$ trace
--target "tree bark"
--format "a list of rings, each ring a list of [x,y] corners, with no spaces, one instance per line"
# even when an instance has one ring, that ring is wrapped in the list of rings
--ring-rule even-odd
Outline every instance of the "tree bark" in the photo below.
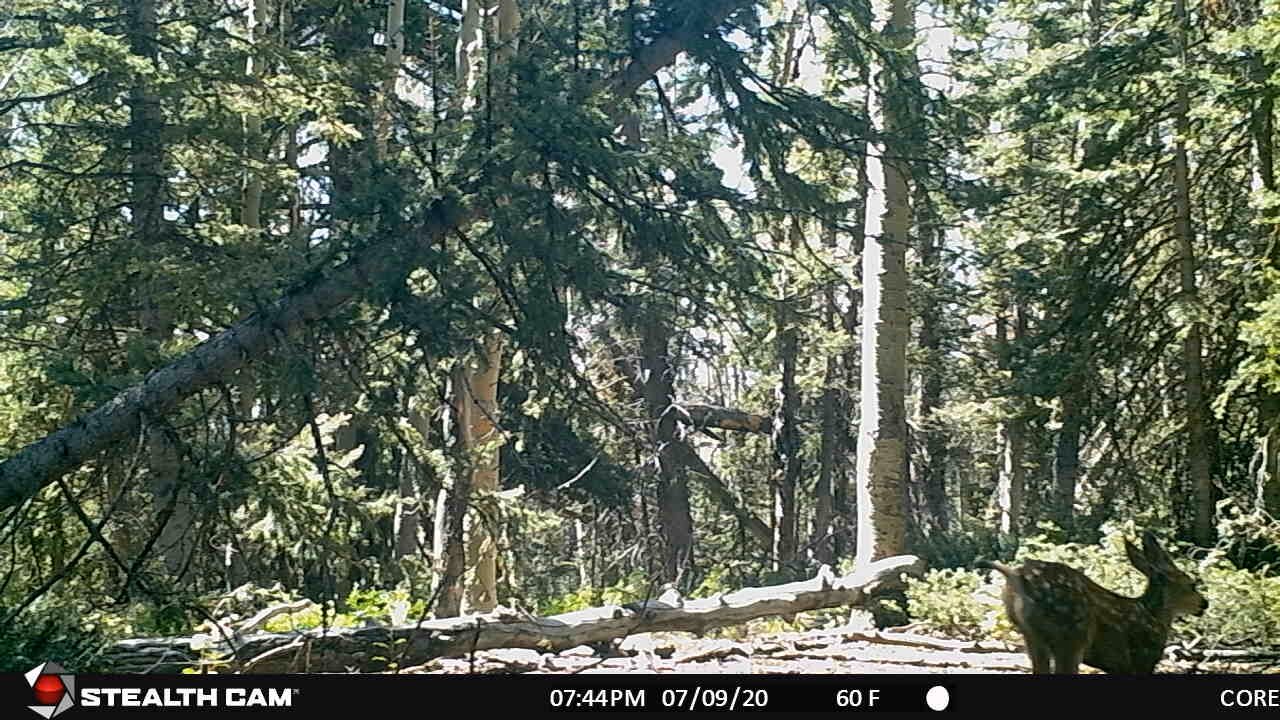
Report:
[[[652,309],[646,309],[641,320],[641,347],[640,368],[643,379],[643,395],[648,418],[650,445],[656,456],[654,460],[658,490],[658,513],[664,548],[663,571],[665,580],[679,583],[692,562],[693,546],[693,524],[686,476],[677,453],[676,413],[672,412],[674,371],[669,362],[670,328]]]
[[[920,310],[920,348],[924,354],[919,407],[920,429],[924,436],[924,457],[918,477],[923,499],[922,531],[948,530],[949,524],[946,484],[947,456],[949,444],[946,428],[937,416],[943,405],[943,375],[940,369],[946,366],[940,324],[942,305],[939,299],[946,276],[941,245],[943,232],[936,214],[926,207],[921,207],[920,268],[925,284],[924,301]]]
[[[708,428],[765,434],[773,433],[773,420],[770,416],[757,414],[739,409],[703,404],[681,404],[675,408],[678,419],[699,429]]]
[[[180,402],[221,381],[315,321],[325,318],[369,288],[383,286],[416,265],[422,253],[459,227],[483,216],[483,209],[473,203],[470,196],[481,182],[461,177],[445,184],[460,189],[433,201],[424,211],[421,220],[405,234],[372,243],[326,275],[312,278],[288,294],[208,340],[170,364],[151,372],[144,381],[127,389],[74,422],[23,448],[0,464],[0,509],[9,508],[31,497],[43,487],[137,432],[143,414],[155,418],[172,411]],[[718,0],[699,4],[682,23],[640,50],[617,76],[604,85],[614,91],[615,104],[621,104],[654,72],[673,61],[683,51],[689,41],[715,28],[737,8],[746,4],[743,0]]]
[[[801,445],[798,427],[799,395],[796,379],[796,370],[799,340],[792,304],[796,301],[790,296],[785,272],[782,276],[781,297],[775,305],[775,322],[777,330],[777,350],[780,373],[780,381],[777,389],[778,419],[772,439],[774,459],[773,489],[774,493],[772,557],[775,571],[795,560],[798,543],[797,520],[797,488],[801,471]],[[794,254],[798,241],[798,229],[793,226],[788,229],[790,251]]]
[[[1000,446],[1002,450],[1002,463],[999,475],[997,494],[999,513],[999,529],[1002,541],[1015,546],[1021,534],[1023,521],[1025,482],[1026,471],[1023,462],[1025,451],[1025,430],[1026,422],[1021,398],[1015,395],[1008,416],[1000,425]],[[1002,315],[997,318],[997,351],[1001,369],[1012,371],[1012,347],[1009,341],[1007,320]],[[1020,344],[1026,335],[1025,311],[1020,304],[1015,304],[1013,345]]]
[[[865,564],[879,558],[903,553],[906,543],[906,491],[905,480],[907,427],[905,413],[906,375],[906,348],[908,331],[906,253],[912,221],[908,160],[911,153],[902,138],[914,118],[909,117],[904,96],[910,91],[898,77],[911,64],[901,57],[893,59],[893,67],[882,68],[876,97],[883,120],[884,151],[879,162],[884,190],[884,213],[879,219],[879,232],[869,231],[863,261],[863,312],[861,402],[862,408],[858,447],[857,491],[858,515],[856,563]],[[891,0],[883,34],[889,45],[900,53],[914,52],[914,1]]]
[[[471,443],[472,473],[471,491],[475,508],[469,515],[468,533],[469,565],[474,568],[474,574],[468,588],[466,612],[491,610],[497,605],[497,564],[500,512],[497,501],[500,484],[499,452],[501,447],[497,394],[505,337],[495,331],[486,338],[484,356],[469,376],[471,402],[475,405],[471,412],[471,429],[468,436]]]
[[[840,470],[837,465],[842,451],[841,413],[842,401],[840,358],[838,353],[832,352],[825,360],[823,387],[821,402],[821,434],[819,450],[819,473],[815,496],[814,520],[810,543],[813,555],[819,562],[831,564],[835,561],[835,537],[836,478]],[[837,278],[831,277],[823,287],[822,321],[825,331],[834,336],[838,329],[839,309],[836,302]],[[833,254],[837,248],[836,226],[833,220],[823,223],[824,247]]]
[[[1191,214],[1190,183],[1186,140],[1190,132],[1189,116],[1190,112],[1189,91],[1185,81],[1180,79],[1176,90],[1173,180],[1175,196],[1175,233],[1178,241],[1181,290],[1183,302],[1194,316],[1183,343],[1188,442],[1187,447],[1187,462],[1192,498],[1192,539],[1204,546],[1212,544],[1214,535],[1214,504],[1210,462],[1209,410],[1205,395],[1202,350],[1202,323],[1195,319],[1199,303],[1196,274],[1198,268]],[[1185,0],[1175,0],[1176,38],[1179,66],[1184,70],[1188,68],[1187,41],[1187,16]]]
[[[438,573],[435,615],[439,617],[453,617],[461,614],[466,568],[466,519],[472,491],[474,453],[474,440],[471,434],[475,424],[475,405],[469,385],[470,372],[460,363],[455,366],[450,379],[450,428],[443,434],[449,439],[450,473],[438,496],[433,548]]]

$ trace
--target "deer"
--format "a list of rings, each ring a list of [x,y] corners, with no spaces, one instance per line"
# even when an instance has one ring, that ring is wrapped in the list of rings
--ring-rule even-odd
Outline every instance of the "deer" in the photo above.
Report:
[[[1019,568],[981,559],[975,565],[1000,572],[1006,579],[1003,600],[1009,618],[1023,636],[1034,674],[1077,674],[1081,662],[1112,674],[1152,674],[1163,654],[1174,618],[1186,615],[1202,615],[1209,603],[1198,590],[1196,581],[1178,568],[1150,530],[1143,532],[1141,551],[1126,539],[1124,545],[1129,562],[1148,579],[1146,589],[1140,597],[1127,597],[1106,589],[1075,569],[1060,563],[1027,559]]]

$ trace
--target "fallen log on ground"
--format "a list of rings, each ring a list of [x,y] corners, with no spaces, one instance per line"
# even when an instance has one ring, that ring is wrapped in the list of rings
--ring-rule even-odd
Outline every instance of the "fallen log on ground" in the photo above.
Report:
[[[904,575],[920,576],[925,563],[915,556],[897,556],[868,564],[846,576],[838,577],[825,565],[813,579],[780,585],[745,589],[698,600],[682,600],[669,594],[645,603],[601,607],[541,618],[504,609],[485,615],[450,618],[393,627],[319,629],[295,633],[263,633],[211,642],[209,647],[200,648],[207,638],[134,639],[111,645],[98,663],[107,671],[171,673],[211,665],[219,669],[260,673],[313,672],[376,672],[424,663],[432,658],[465,655],[475,651],[500,648],[522,648],[553,652],[652,631],[681,631],[698,633],[759,618],[827,608],[865,604],[880,592],[901,589]]]

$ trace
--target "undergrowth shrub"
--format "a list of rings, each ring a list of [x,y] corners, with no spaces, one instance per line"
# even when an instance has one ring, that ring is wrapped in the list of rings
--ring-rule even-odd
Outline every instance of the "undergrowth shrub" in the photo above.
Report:
[[[1175,626],[1175,635],[1199,639],[1207,646],[1240,645],[1280,645],[1280,578],[1273,575],[1269,566],[1243,570],[1229,560],[1230,548],[1239,548],[1239,517],[1228,517],[1223,520],[1237,526],[1222,534],[1226,546],[1203,552],[1197,561],[1177,546],[1165,545],[1182,568],[1200,579],[1199,588],[1210,604],[1203,616],[1181,618]],[[995,571],[950,568],[931,570],[920,579],[908,579],[906,593],[911,618],[932,632],[965,639],[991,639],[1020,644],[1022,639],[1009,621],[1002,603],[1004,577]],[[1011,564],[1016,565],[1029,558],[1063,563],[1078,569],[1103,587],[1130,597],[1137,597],[1145,587],[1145,578],[1128,563],[1123,544],[1126,537],[1137,539],[1137,532],[1131,527],[1106,527],[1099,545],[1055,544],[1043,535],[1024,540]],[[1251,547],[1263,547],[1257,541]]]
[[[56,661],[72,672],[95,668],[95,660],[115,634],[80,609],[58,604],[38,601],[21,615],[18,621],[0,625],[0,672],[26,672],[44,661]],[[0,617],[8,617],[10,608],[0,607]]]

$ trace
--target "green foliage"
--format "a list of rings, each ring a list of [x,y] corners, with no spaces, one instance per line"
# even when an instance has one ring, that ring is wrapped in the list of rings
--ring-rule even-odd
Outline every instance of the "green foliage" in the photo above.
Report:
[[[999,551],[990,496],[1007,462],[1004,434],[1015,422],[1024,428],[1025,526],[1043,528],[1017,554],[1068,562],[1122,593],[1140,586],[1107,522],[1131,515],[1162,527],[1187,518],[1183,337],[1201,328],[1207,395],[1214,398],[1213,477],[1232,502],[1220,507],[1219,544],[1203,565],[1215,609],[1189,627],[1225,642],[1255,626],[1271,634],[1280,527],[1254,504],[1256,438],[1269,422],[1258,398],[1280,390],[1280,289],[1275,266],[1278,195],[1260,185],[1254,111],[1275,92],[1280,26],[1274,0],[1227,20],[1196,6],[1186,69],[1172,56],[1173,16],[1160,4],[1093,2],[935,3],[936,20],[966,39],[946,57],[913,62],[886,47],[867,0],[802,3],[744,3],[724,33],[700,33],[676,66],[623,103],[589,94],[639,46],[684,23],[687,0],[540,2],[511,68],[512,102],[458,119],[454,46],[458,20],[438,3],[409,4],[399,92],[384,98],[383,3],[297,0],[249,44],[245,17],[212,0],[159,0],[155,59],[134,50],[113,8],[81,0],[12,0],[3,20],[0,117],[0,459],[62,426],[289,290],[306,287],[374,242],[396,263],[370,290],[161,417],[145,419],[176,436],[195,517],[192,558],[141,556],[158,518],[147,454],[130,438],[65,478],[68,490],[150,591],[139,592],[97,554],[69,571],[49,595],[68,605],[126,596],[129,604],[94,609],[98,633],[178,634],[209,611],[240,616],[275,601],[311,596],[326,607],[270,621],[277,630],[421,617],[433,558],[405,560],[394,530],[413,500],[424,527],[467,462],[446,419],[448,373],[494,327],[508,334],[500,391],[502,489],[525,488],[518,501],[471,497],[473,515],[500,519],[501,595],[548,614],[644,598],[662,561],[660,454],[651,409],[626,372],[660,334],[677,398],[775,414],[784,363],[795,365],[800,546],[811,539],[820,458],[834,436],[835,480],[851,481],[858,412],[860,249],[866,241],[868,140],[910,147],[912,200],[910,316],[937,318],[928,341],[911,326],[911,388],[936,380],[942,407],[912,422],[910,477],[941,467],[954,530],[919,533],[912,549],[938,568],[908,593],[909,612],[957,635],[1005,634],[992,585],[962,569]],[[688,477],[696,561],[683,577],[694,597],[811,574],[809,555],[781,564],[694,477]],[[55,487],[2,522],[3,604],[17,602],[92,538]],[[702,450],[739,508],[768,521],[780,465],[772,436],[687,427],[674,433]],[[1170,183],[1176,87],[1187,87],[1196,299],[1182,289]],[[79,631],[39,604],[5,634],[0,657],[27,657],[63,642],[74,656]],[[1071,530],[1045,531],[1068,412],[1079,425],[1081,473]],[[899,77],[914,121],[890,139],[874,133],[867,98],[889,77]],[[485,219],[417,243],[430,204],[453,197]],[[155,150],[162,197],[136,198],[138,149]],[[162,126],[141,139],[131,109],[140,93],[152,97]],[[852,550],[849,502],[835,514],[844,570]],[[163,231],[141,237],[136,204],[155,202]],[[261,182],[260,227],[245,220],[246,188]],[[640,143],[618,140],[618,110],[632,112]],[[157,334],[143,329],[150,305],[174,325]],[[229,586],[281,585],[223,603]],[[759,630],[802,627],[800,620],[755,623]],[[940,52],[922,27],[913,48]],[[934,260],[918,241],[939,237]]]
[[[994,557],[998,555],[998,534],[982,528],[970,531],[953,530],[947,531],[936,530],[928,535],[913,539],[912,552],[926,560],[929,567],[938,569],[971,567],[976,559]]]
[[[951,636],[969,639],[976,639],[989,637],[1008,640],[1013,639],[1011,624],[1003,616],[1003,608],[999,600],[998,589],[987,581],[985,574],[961,569],[939,569],[928,571],[923,578],[909,580],[906,591],[908,613],[913,620],[925,623],[930,630]]]
[[[1218,539],[1216,550],[1236,567],[1269,576],[1280,576],[1280,521],[1261,508],[1245,509],[1229,499],[1219,503]]]
[[[0,672],[12,673],[25,672],[44,661],[57,661],[72,672],[94,669],[97,656],[110,640],[119,638],[109,628],[85,615],[84,608],[55,602],[39,601],[22,615],[20,621],[0,626]],[[0,616],[8,616],[10,609],[0,606]]]
[[[1280,577],[1237,568],[1221,556],[1215,554],[1200,564],[1201,589],[1210,605],[1202,617],[1182,620],[1181,627],[1202,637],[1212,645],[1280,646]]]
[[[601,588],[585,588],[545,601],[540,607],[539,614],[548,615],[560,614],[603,605],[618,605],[643,599],[649,589],[648,575],[638,570],[612,584]]]
[[[1223,551],[1217,549],[1196,564],[1178,557],[1185,570],[1199,578],[1199,588],[1210,604],[1203,616],[1181,618],[1174,632],[1200,638],[1209,646],[1235,645],[1268,646],[1280,645],[1280,578],[1258,571],[1238,568],[1229,561]],[[1021,638],[1007,617],[1001,597],[1004,579],[998,573],[960,569],[931,570],[922,578],[907,580],[908,610],[913,619],[931,630],[965,639],[993,639],[1020,644]],[[1122,545],[1127,533],[1112,528],[1099,545],[1056,544],[1041,536],[1028,539],[1018,553],[1018,561],[1031,558],[1062,563],[1078,569],[1100,585],[1123,595],[1137,597],[1145,586],[1145,579],[1128,562]]]
[[[384,590],[374,589],[355,589],[345,599],[338,610],[330,605],[327,612],[322,607],[314,606],[301,611],[279,615],[269,620],[264,626],[264,630],[271,632],[288,632],[311,629],[326,625],[330,627],[358,627],[371,624],[388,625],[400,625],[427,617],[426,600],[412,598],[407,590],[401,589]]]

